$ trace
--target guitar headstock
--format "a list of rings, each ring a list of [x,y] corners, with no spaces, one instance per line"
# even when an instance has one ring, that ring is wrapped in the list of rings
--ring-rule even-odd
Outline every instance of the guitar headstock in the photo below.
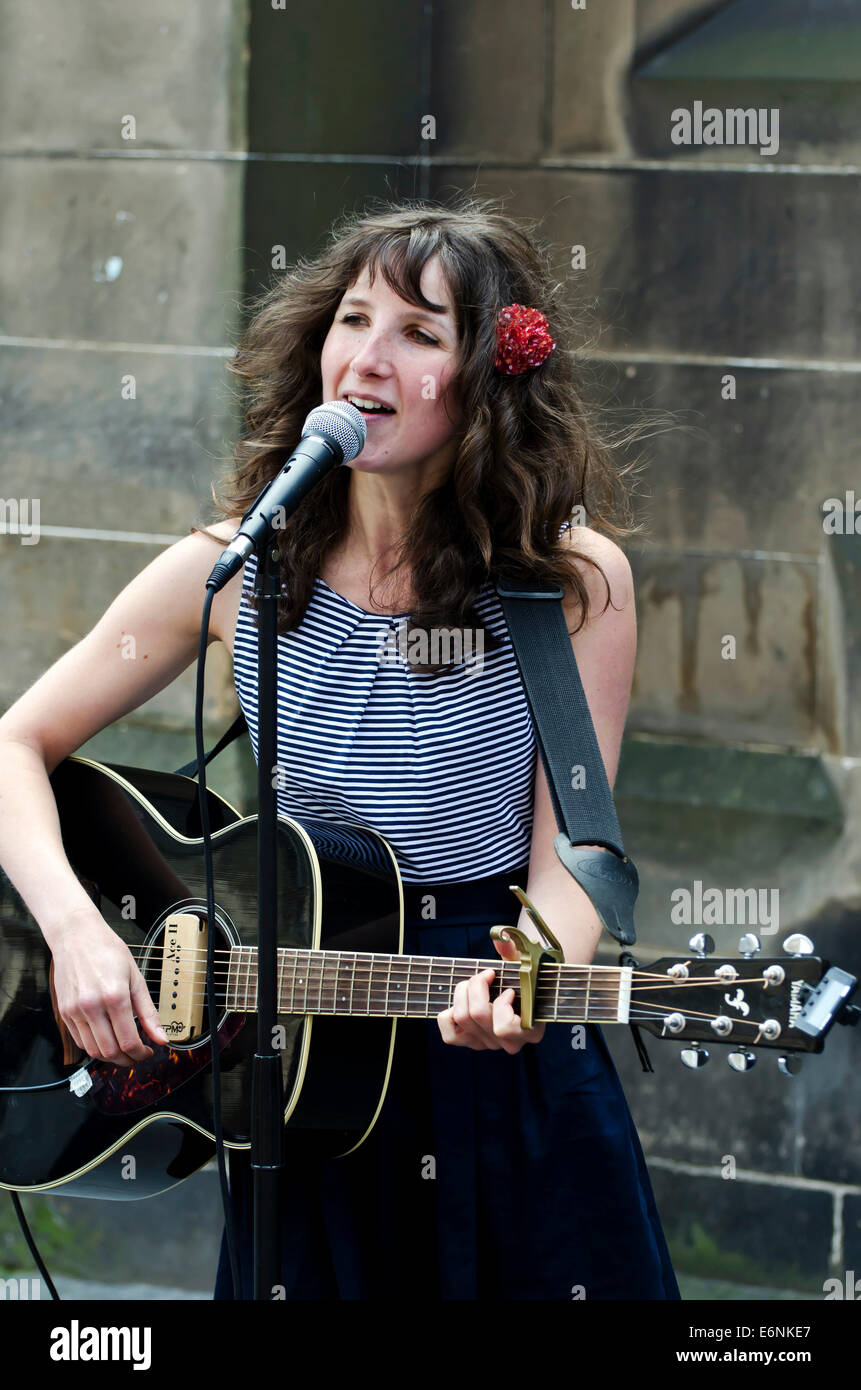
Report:
[[[752,933],[741,938],[741,957],[710,957],[715,945],[710,937],[700,932],[689,944],[694,956],[667,956],[633,972],[629,1020],[660,1038],[672,1038],[684,1043],[680,1059],[690,1068],[698,1068],[710,1059],[705,1043],[729,1045],[728,1063],[740,1073],[752,1069],[759,1049],[778,1050],[780,1070],[790,1076],[800,1068],[802,1054],[822,1052],[826,1034],[858,984],[856,978],[815,956],[811,940],[797,932],[785,940],[783,957],[759,957],[760,942]],[[851,1005],[841,1021],[855,1022],[858,1011]]]

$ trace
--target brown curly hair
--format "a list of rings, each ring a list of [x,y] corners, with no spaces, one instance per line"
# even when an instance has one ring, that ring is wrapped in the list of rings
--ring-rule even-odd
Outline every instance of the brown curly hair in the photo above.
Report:
[[[579,391],[571,359],[583,332],[567,301],[568,287],[553,280],[548,251],[534,233],[503,212],[499,201],[461,195],[448,205],[415,199],[383,203],[338,219],[321,254],[299,260],[249,305],[253,312],[228,369],[245,386],[245,433],[237,444],[230,472],[213,496],[223,519],[243,514],[296,448],[307,414],[322,401],[321,350],[340,300],[366,267],[372,282],[379,268],[389,286],[409,304],[434,309],[420,291],[422,269],[436,255],[454,304],[459,346],[450,389],[458,391],[466,423],[454,464],[443,483],[424,494],[397,551],[395,569],[408,566],[415,601],[410,628],[478,627],[474,603],[483,584],[495,573],[561,583],[575,592],[584,624],[590,600],[576,561],[587,560],[606,578],[599,564],[560,539],[573,514],[619,539],[642,529],[628,524],[629,492],[622,480],[637,465],[616,463],[616,441],[600,431]],[[279,633],[296,629],[304,616],[321,563],[346,535],[351,469],[332,469],[278,532],[282,587],[278,618]],[[544,312],[557,346],[541,367],[512,377],[495,370],[496,320],[499,308],[514,301]]]

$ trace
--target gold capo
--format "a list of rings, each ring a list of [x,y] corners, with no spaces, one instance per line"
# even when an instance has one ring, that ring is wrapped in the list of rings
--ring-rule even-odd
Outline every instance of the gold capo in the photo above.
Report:
[[[500,940],[507,936],[513,940],[520,953],[520,983],[521,1029],[531,1029],[533,1024],[538,972],[541,960],[546,956],[560,964],[564,963],[563,949],[547,924],[521,888],[516,885],[509,885],[510,889],[518,899],[545,939],[540,943],[529,938],[520,927],[493,926],[490,930],[492,940]]]

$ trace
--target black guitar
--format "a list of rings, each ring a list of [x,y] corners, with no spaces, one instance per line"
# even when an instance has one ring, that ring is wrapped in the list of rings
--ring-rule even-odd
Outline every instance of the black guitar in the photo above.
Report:
[[[488,964],[496,970],[490,996],[513,986],[519,1014],[528,990],[535,1021],[637,1023],[655,1035],[684,1041],[683,1060],[696,1067],[708,1056],[703,1043],[728,1043],[732,1065],[745,1071],[760,1048],[777,1049],[787,1071],[801,1053],[822,1051],[825,1033],[856,986],[855,978],[811,955],[806,937],[790,938],[781,959],[707,960],[704,955],[660,959],[645,969],[560,964],[545,956],[531,977],[521,974],[526,962],[403,955],[403,892],[395,856],[383,837],[361,826],[279,817],[279,1004],[287,1142],[316,1157],[343,1155],[358,1147],[372,1129],[387,1091],[398,1018],[431,1019],[451,1005],[455,986]],[[88,1058],[77,1048],[57,1012],[50,955],[38,927],[7,879],[0,876],[0,1186],[21,1191],[60,1189],[67,1195],[137,1198],[167,1190],[200,1169],[214,1154],[208,1012],[205,1007],[206,895],[196,782],[181,776],[97,762],[75,756],[58,765],[51,778],[67,857],[104,917],[135,954],[171,1042],[131,1069]],[[224,1135],[229,1147],[250,1148],[250,1073],[256,1042],[256,817],[242,817],[211,790],[209,798],[217,897],[215,950]]]

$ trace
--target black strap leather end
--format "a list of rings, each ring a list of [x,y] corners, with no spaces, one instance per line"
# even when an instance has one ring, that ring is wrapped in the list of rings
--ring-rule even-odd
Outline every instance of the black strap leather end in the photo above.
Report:
[[[639,889],[639,879],[635,863],[628,857],[620,858],[614,851],[589,849],[581,845],[573,845],[564,833],[555,836],[554,847],[558,858],[588,895],[604,927],[622,945],[632,945],[637,940],[633,912]]]

